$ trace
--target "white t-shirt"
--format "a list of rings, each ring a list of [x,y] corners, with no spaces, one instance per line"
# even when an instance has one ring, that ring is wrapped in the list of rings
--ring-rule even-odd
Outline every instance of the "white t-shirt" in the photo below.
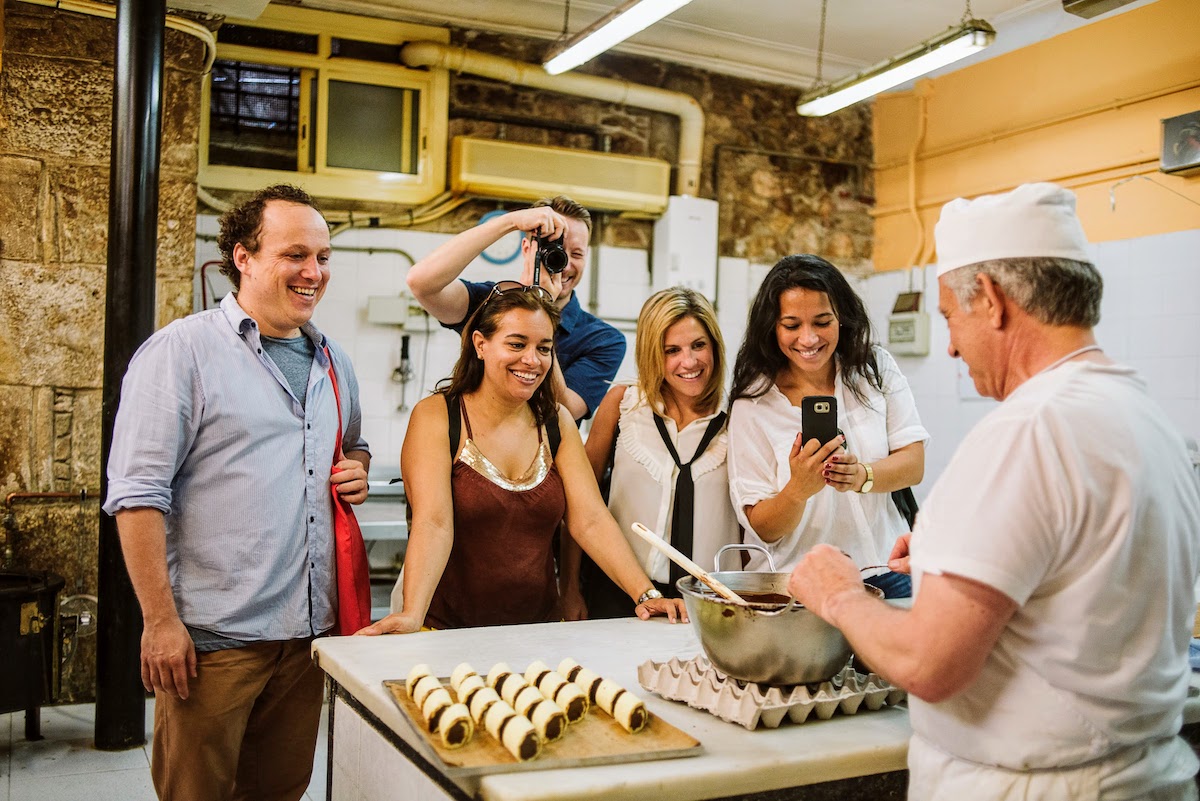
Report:
[[[973,685],[951,699],[933,704],[909,698],[913,731],[934,747],[960,760],[1018,770],[1069,766],[1109,757],[1128,747],[1172,737],[1179,729],[1190,674],[1187,653],[1195,607],[1193,592],[1200,538],[1200,493],[1181,439],[1130,368],[1074,361],[1030,378],[968,434],[923,506],[912,542],[912,564],[917,593],[925,573],[954,574],[990,585],[1019,605]]]
[[[665,584],[669,579],[669,561],[662,553],[630,533],[630,524],[640,522],[669,540],[675,488],[679,470],[665,446],[654,422],[652,411],[637,387],[630,386],[621,400],[619,431],[609,496],[609,508],[647,575],[655,581]],[[721,430],[691,467],[694,486],[693,539],[692,559],[705,569],[711,569],[716,551],[721,547],[738,541],[738,525],[729,498],[726,460],[728,431]],[[685,463],[692,458],[714,414],[690,422],[681,432],[669,416],[663,420],[680,459]],[[729,566],[741,565],[733,557],[727,556]]]
[[[804,553],[818,543],[830,543],[846,551],[859,566],[885,564],[896,539],[909,529],[888,493],[840,493],[826,486],[810,499],[796,529],[773,543],[765,542],[753,530],[743,508],[779,494],[790,478],[789,453],[801,426],[801,411],[773,383],[765,394],[755,399],[743,398],[734,402],[729,421],[729,461],[730,493],[737,518],[745,530],[745,541],[764,547],[771,554],[777,571],[790,571]],[[875,462],[908,445],[930,439],[921,423],[910,387],[890,354],[878,345],[874,350],[884,389],[884,394],[861,382],[870,405],[861,403],[845,386],[840,368],[835,375],[835,394],[838,406],[838,424],[846,438],[847,450],[863,462]],[[767,570],[766,560],[754,551],[747,569]]]

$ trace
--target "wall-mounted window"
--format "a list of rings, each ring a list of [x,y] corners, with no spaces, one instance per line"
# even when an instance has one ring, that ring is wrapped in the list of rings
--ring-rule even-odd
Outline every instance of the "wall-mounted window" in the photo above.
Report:
[[[385,20],[271,5],[255,21],[229,20],[218,31],[217,60],[205,85],[202,112],[200,184],[210,188],[252,190],[273,182],[295,182],[316,196],[416,204],[428,200],[444,190],[448,91],[446,71],[409,69],[400,63],[399,51],[406,41],[448,41],[447,30]]]

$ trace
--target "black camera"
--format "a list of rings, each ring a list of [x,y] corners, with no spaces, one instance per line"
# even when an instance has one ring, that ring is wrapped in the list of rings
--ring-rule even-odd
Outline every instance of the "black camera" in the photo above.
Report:
[[[549,274],[558,274],[564,271],[568,263],[569,259],[561,239],[551,240],[545,237],[535,237],[537,245],[537,251],[535,257],[535,267],[543,266]]]

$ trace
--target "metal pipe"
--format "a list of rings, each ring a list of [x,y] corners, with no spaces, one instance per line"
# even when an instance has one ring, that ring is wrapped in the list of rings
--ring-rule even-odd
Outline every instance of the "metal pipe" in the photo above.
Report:
[[[165,30],[165,0],[118,0],[110,168],[107,286],[102,400],[101,493],[108,493],[107,469],[122,379],[137,348],[153,333],[155,320],[156,241],[158,211]],[[95,746],[103,751],[125,749],[145,744],[145,693],[141,684],[140,653],[142,618],[123,560],[116,524],[111,516],[101,513],[99,530],[98,635]]]
[[[9,508],[17,501],[21,500],[48,499],[66,499],[86,501],[89,497],[89,490],[85,488],[74,492],[12,492],[6,495],[4,505]],[[90,495],[97,495],[97,492],[91,492]]]
[[[204,74],[209,73],[216,58],[216,37],[213,32],[200,23],[186,18],[168,15],[164,24],[168,27],[199,39],[204,44],[206,51]],[[30,4],[55,8],[61,10],[109,19],[116,18],[115,6],[89,0],[20,0]]]
[[[551,76],[539,65],[481,53],[437,42],[420,41],[407,43],[401,50],[401,61],[408,67],[433,67],[468,73],[511,83],[564,94],[584,97],[676,115],[680,120],[679,159],[675,187],[676,194],[698,196],[704,131],[704,112],[698,101],[689,95],[625,81],[575,73]]]
[[[515,113],[488,111],[471,108],[461,108],[450,112],[449,119],[466,119],[508,125],[536,128],[590,136],[593,140],[594,149],[600,150],[601,139],[604,135],[601,126],[574,122],[550,119]]]

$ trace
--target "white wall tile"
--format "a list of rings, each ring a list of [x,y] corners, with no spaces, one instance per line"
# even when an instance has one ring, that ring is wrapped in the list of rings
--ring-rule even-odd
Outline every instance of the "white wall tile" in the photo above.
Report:
[[[1200,229],[1146,238],[1096,244],[1090,247],[1105,283],[1101,323],[1096,329],[1097,339],[1111,357],[1136,368],[1146,378],[1150,392],[1184,434],[1200,438],[1200,293]],[[937,284],[932,265],[926,272],[928,310],[931,314],[931,351],[928,357],[902,357],[897,359],[912,388],[923,422],[933,437],[927,451],[925,480],[916,492],[922,498],[947,464],[964,435],[995,405],[995,401],[966,399],[969,378],[959,379],[959,364],[947,355],[948,333],[944,322],[936,312]],[[897,292],[908,285],[903,271],[874,275],[859,283],[859,289],[880,337],[886,337],[886,319]]]
[[[1128,358],[1135,360],[1148,359],[1158,357],[1170,357],[1195,356],[1200,342],[1200,314],[1188,315],[1162,315],[1146,316],[1133,319],[1129,327]]]

